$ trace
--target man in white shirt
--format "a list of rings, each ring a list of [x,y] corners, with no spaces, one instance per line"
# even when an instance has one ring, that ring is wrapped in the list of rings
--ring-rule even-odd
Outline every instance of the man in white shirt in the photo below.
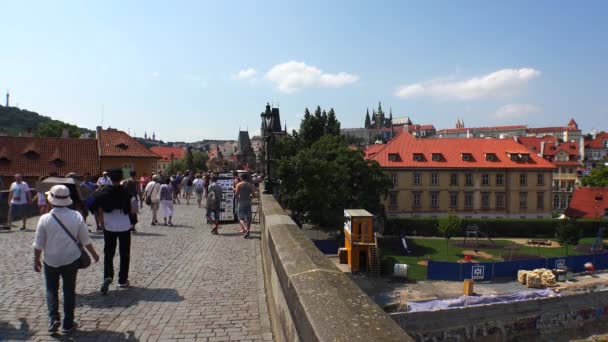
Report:
[[[99,188],[103,186],[109,185],[113,184],[108,176],[107,170],[102,173],[102,176],[98,179],[97,184]]]
[[[15,182],[12,183],[10,187],[8,200],[9,206],[9,211],[8,215],[7,226],[5,229],[10,230],[13,219],[22,219],[23,224],[21,229],[22,231],[26,230],[27,212],[27,204],[31,202],[31,198],[30,189],[27,183],[22,180],[22,174],[15,174]]]
[[[158,175],[154,175],[151,180],[146,186],[144,192],[144,201],[148,202],[148,198],[150,203],[150,207],[152,211],[152,220],[151,225],[155,225],[158,224],[157,214],[160,206],[160,189],[162,184],[160,183],[161,177]]]
[[[41,256],[44,252],[44,273],[46,288],[46,297],[49,320],[49,332],[56,333],[61,324],[59,310],[59,298],[58,294],[60,277],[63,281],[63,290],[64,310],[63,333],[71,333],[78,325],[74,320],[75,300],[76,294],[75,290],[81,252],[79,246],[70,236],[68,232],[80,243],[85,246],[96,262],[100,259],[89,236],[87,226],[79,212],[68,208],[72,203],[69,189],[63,185],[54,185],[48,193],[48,202],[54,207],[50,212],[41,216],[37,226],[35,238],[33,245],[34,249],[34,268],[35,272],[41,272],[42,268]]]

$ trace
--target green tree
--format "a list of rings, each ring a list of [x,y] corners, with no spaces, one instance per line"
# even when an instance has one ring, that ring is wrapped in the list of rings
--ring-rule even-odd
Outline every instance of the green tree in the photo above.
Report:
[[[608,166],[602,165],[592,169],[589,175],[586,176],[581,179],[581,183],[583,186],[596,187],[608,187]]]
[[[462,219],[458,216],[452,212],[449,212],[448,215],[440,217],[438,220],[438,232],[445,238],[446,242],[446,255],[448,254],[449,248],[449,240],[460,232],[461,230]]]
[[[198,172],[202,172],[207,171],[207,163],[209,158],[206,152],[195,150],[192,151],[193,163],[193,169]]]
[[[326,129],[325,130],[326,134],[337,135],[335,136],[340,135],[340,122],[337,120],[336,115],[333,108],[330,108],[329,112],[327,115],[326,125]]]
[[[558,227],[556,236],[558,241],[561,245],[565,247],[566,256],[568,256],[568,245],[577,246],[582,235],[582,231],[580,227],[577,223],[575,219],[565,219],[560,223]]]
[[[363,158],[363,154],[359,151],[349,149],[343,138],[339,136],[325,135],[309,148],[303,148],[294,156],[280,159],[278,172],[281,180],[281,198],[290,210],[295,221],[299,224],[307,223],[318,224],[325,227],[334,227],[341,226],[343,221],[343,209],[348,208],[364,208],[373,213],[377,213],[380,207],[380,196],[386,193],[390,187],[390,181],[375,161],[368,161]]]
[[[298,136],[299,143],[301,147],[310,147],[313,143],[317,141],[323,136],[324,132],[324,127],[321,120],[322,120],[320,109],[318,107],[318,113],[315,113],[315,115],[311,115],[308,109],[306,107],[303,120],[301,121],[300,128]]]
[[[71,125],[63,122],[57,121],[51,121],[39,125],[36,131],[36,136],[45,137],[61,137],[64,129],[68,131],[70,138],[77,138],[81,136],[80,130],[77,126]]]

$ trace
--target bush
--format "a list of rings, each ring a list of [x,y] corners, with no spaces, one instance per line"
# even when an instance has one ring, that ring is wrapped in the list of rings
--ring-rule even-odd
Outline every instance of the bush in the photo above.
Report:
[[[561,220],[551,219],[476,219],[466,218],[461,220],[463,229],[458,235],[463,237],[468,225],[475,224],[479,227],[480,231],[485,233],[491,237],[510,237],[539,238],[555,238],[556,232]],[[437,228],[438,224],[438,218],[424,217],[418,218],[405,217],[401,218],[388,218],[386,224],[387,234],[398,234],[404,230],[408,235],[427,236],[441,236]],[[577,220],[577,224],[580,228],[582,232],[582,237],[596,237],[600,224],[598,220]]]

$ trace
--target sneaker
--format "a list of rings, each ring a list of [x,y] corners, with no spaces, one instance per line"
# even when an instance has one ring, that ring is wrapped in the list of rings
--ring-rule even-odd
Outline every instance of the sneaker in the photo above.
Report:
[[[243,237],[246,239],[248,238],[250,234],[250,230],[247,230],[244,235]]]
[[[151,221],[151,225],[154,226],[156,225],[156,222],[153,221],[152,223]]]
[[[5,230],[11,230],[11,227],[9,226],[3,226],[1,227],[0,228],[0,229]]]
[[[26,227],[22,227],[21,229],[20,227],[20,231],[25,231],[26,229]]]
[[[73,321],[72,326],[72,327],[68,329],[64,328],[62,328],[62,333],[65,334],[70,334],[74,332],[78,327],[79,325],[77,321]]]
[[[105,295],[107,294],[109,289],[109,285],[111,284],[112,280],[111,278],[106,278],[103,283],[100,290],[103,295]]]
[[[49,325],[48,332],[54,334],[52,333],[56,333],[59,329],[60,325],[61,327],[61,322],[58,320],[53,320]]]
[[[211,229],[211,233],[215,235],[219,234],[218,233],[217,228],[216,229],[215,227]]]
[[[132,229],[131,227],[131,232],[136,233],[137,233],[137,231],[135,227],[133,227]]]
[[[130,286],[130,282],[127,280],[126,282],[121,284],[120,282],[118,285],[118,287],[121,288],[126,288]]]

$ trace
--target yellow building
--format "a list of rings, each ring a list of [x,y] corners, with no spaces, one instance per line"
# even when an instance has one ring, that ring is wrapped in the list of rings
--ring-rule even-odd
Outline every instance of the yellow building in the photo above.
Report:
[[[104,130],[97,126],[97,138],[99,150],[100,165],[102,171],[120,168],[127,178],[131,171],[136,171],[140,176],[145,173],[149,175],[155,173],[157,162],[161,157],[149,150],[127,134],[125,132],[114,129]]]
[[[551,217],[552,174],[555,167],[549,162],[534,154],[513,140],[470,138],[417,139],[403,131],[369,159],[377,161],[392,181],[393,186],[385,200],[385,207],[389,216],[440,216],[452,211],[462,217],[501,218],[542,218]]]
[[[371,256],[369,252],[376,253],[376,249],[375,240],[373,234],[373,215],[362,209],[346,209],[344,212],[345,218],[344,229],[345,241],[345,245],[348,255],[348,264],[351,268],[351,272],[366,271],[372,270],[372,260],[376,255]]]

